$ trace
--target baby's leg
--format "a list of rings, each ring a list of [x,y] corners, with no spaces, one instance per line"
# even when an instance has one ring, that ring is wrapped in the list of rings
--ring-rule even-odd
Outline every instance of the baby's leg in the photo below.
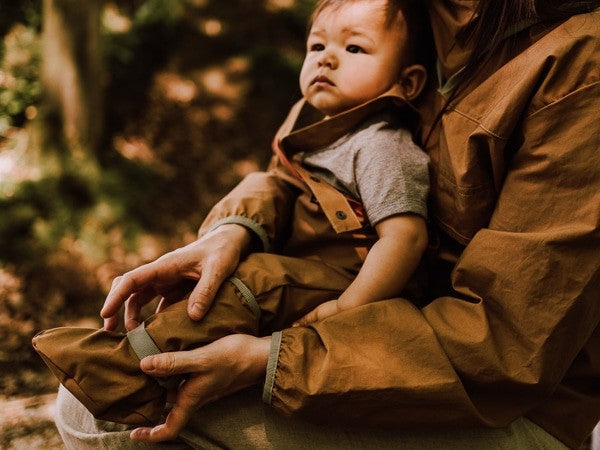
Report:
[[[352,280],[343,271],[332,268],[318,261],[310,261],[264,253],[251,254],[238,268],[233,276],[221,286],[212,306],[201,321],[193,321],[187,316],[187,301],[181,301],[150,317],[145,322],[144,327],[152,345],[162,352],[184,350],[198,347],[229,334],[240,333],[256,335],[287,326],[322,302],[338,297]],[[41,333],[34,338],[34,346],[61,383],[83,403],[96,418],[133,425],[155,423],[159,420],[164,408],[166,388],[155,379],[144,374],[139,368],[139,352],[133,348],[127,335],[121,333],[77,328],[59,328]]]
[[[336,299],[348,286],[353,278],[346,270],[328,265],[318,260],[303,259],[266,253],[253,253],[239,265],[233,277],[247,287],[243,289],[249,296],[254,298],[260,309],[259,333],[264,334],[290,326],[293,322],[325,301]]]
[[[158,380],[143,373],[139,367],[139,352],[132,346],[128,335],[119,332],[69,327],[46,330],[33,338],[33,345],[56,377],[96,418],[131,425],[146,425],[158,422],[164,410],[166,391],[165,380]],[[207,315],[200,321],[192,321],[187,314],[187,302],[183,300],[148,318],[142,326],[150,337],[150,344],[162,352],[182,350],[200,346],[232,333],[258,334],[258,319],[237,292],[234,284],[224,283]]]

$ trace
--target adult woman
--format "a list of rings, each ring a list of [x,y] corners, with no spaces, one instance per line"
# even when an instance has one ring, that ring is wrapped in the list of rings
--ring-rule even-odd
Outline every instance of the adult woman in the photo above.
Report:
[[[426,146],[432,160],[432,210],[437,246],[432,250],[433,300],[421,310],[400,299],[376,303],[332,317],[309,328],[293,328],[263,339],[234,335],[195,351],[155,356],[142,361],[142,368],[150,374],[193,373],[181,390],[165,426],[133,431],[133,438],[157,442],[175,437],[189,419],[196,431],[186,430],[181,437],[203,444],[198,430],[220,445],[235,446],[225,437],[237,434],[232,427],[218,435],[214,421],[198,424],[208,407],[192,417],[194,408],[261,380],[268,365],[264,397],[276,410],[326,423],[390,427],[407,430],[427,427],[427,436],[404,432],[363,434],[350,428],[302,428],[310,437],[291,436],[284,442],[276,429],[290,429],[269,414],[250,420],[264,439],[255,446],[293,447],[307,440],[325,445],[418,446],[428,440],[428,446],[516,447],[527,443],[545,447],[579,446],[600,417],[600,398],[596,388],[600,374],[600,263],[598,259],[600,218],[600,134],[597,115],[600,108],[600,21],[599,2],[490,1],[431,0],[429,6],[439,60],[440,91],[424,109]],[[260,218],[255,213],[260,192],[272,192],[268,175],[251,177],[213,210],[203,229],[222,224],[199,241],[116,279],[102,314],[112,328],[118,308],[133,293],[126,306],[127,328],[135,327],[140,303],[156,293],[169,294],[184,275],[201,279],[190,298],[190,316],[198,318],[206,310],[217,286],[236,265],[241,253],[250,246],[251,233],[226,218],[240,215],[253,220],[260,235],[276,240],[280,230],[276,215],[281,199],[266,196],[273,203]],[[99,432],[90,428],[82,438],[82,424],[75,424],[63,394],[58,423],[65,436],[67,425],[79,428],[78,444]],[[227,400],[215,403],[222,422],[239,415]],[[480,427],[503,427],[500,432]],[[453,426],[452,432],[434,431]]]

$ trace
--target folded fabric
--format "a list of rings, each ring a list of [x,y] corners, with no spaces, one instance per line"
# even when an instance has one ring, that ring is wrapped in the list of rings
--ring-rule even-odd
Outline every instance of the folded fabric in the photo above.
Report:
[[[292,258],[266,254],[257,254],[243,262],[234,276],[221,286],[211,308],[201,321],[192,321],[187,314],[187,301],[183,300],[146,319],[141,333],[137,333],[135,338],[119,332],[69,327],[57,328],[41,332],[33,338],[33,346],[59,381],[98,419],[133,425],[150,425],[158,422],[164,412],[167,388],[165,382],[144,374],[139,367],[140,357],[153,353],[186,350],[201,346],[227,335],[238,333],[258,335],[261,330],[268,333],[270,329],[287,325],[322,302],[337,297],[351,281],[338,271],[319,262],[308,262]],[[145,348],[146,344],[152,349],[148,353]]]

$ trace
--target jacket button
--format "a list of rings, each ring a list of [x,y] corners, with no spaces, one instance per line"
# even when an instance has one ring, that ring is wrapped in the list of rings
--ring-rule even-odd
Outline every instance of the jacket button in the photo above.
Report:
[[[320,179],[313,175],[314,176],[310,176],[310,179],[313,181],[318,183],[319,181],[320,183]]]
[[[335,213],[335,214],[337,218],[341,220],[345,220],[347,217],[346,213],[340,210]]]

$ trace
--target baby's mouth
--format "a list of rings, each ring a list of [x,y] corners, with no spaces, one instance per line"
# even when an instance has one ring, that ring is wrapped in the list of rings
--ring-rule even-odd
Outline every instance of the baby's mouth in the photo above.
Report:
[[[335,85],[330,79],[323,75],[318,75],[320,76],[315,77],[311,83],[312,85],[319,84],[327,84],[332,86],[336,86]]]

